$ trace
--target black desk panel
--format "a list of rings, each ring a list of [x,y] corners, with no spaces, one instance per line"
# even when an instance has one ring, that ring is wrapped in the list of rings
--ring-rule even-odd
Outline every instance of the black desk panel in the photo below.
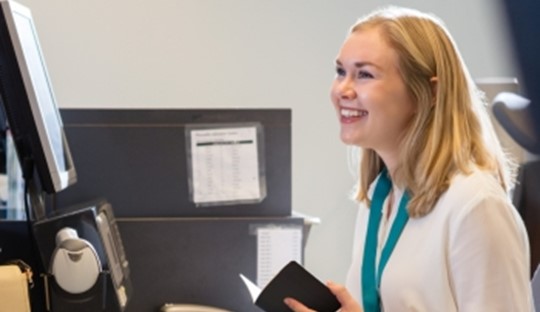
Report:
[[[147,219],[137,218],[133,219],[117,219],[118,224],[131,270],[131,278],[133,293],[127,308],[127,312],[156,311],[165,303],[184,303],[209,305],[237,312],[262,312],[253,305],[250,294],[239,276],[240,272],[253,281],[257,279],[257,237],[254,230],[258,227],[275,226],[303,226],[303,219],[299,218],[205,218]]]
[[[77,183],[56,195],[56,206],[67,207],[98,198],[105,198],[113,205],[116,217],[146,217],[287,216],[291,216],[291,111],[287,109],[207,109],[194,110],[173,109],[62,109],[61,113],[78,177]],[[255,122],[262,124],[264,136],[264,152],[267,196],[260,203],[197,207],[189,199],[185,125],[198,124],[236,123]]]

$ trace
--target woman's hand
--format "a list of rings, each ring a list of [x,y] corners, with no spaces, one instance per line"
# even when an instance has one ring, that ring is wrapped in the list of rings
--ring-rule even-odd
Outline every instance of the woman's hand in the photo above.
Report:
[[[327,286],[330,290],[336,297],[339,302],[340,302],[341,306],[340,312],[363,312],[359,305],[350,294],[344,286],[331,282],[327,282]],[[317,312],[309,308],[304,305],[298,301],[292,298],[285,298],[285,304],[291,309],[296,312]]]

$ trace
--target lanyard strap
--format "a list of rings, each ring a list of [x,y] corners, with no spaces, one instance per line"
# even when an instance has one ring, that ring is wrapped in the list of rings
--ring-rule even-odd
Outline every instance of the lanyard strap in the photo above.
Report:
[[[408,220],[407,206],[409,199],[407,192],[404,192],[399,205],[396,217],[390,230],[388,238],[383,248],[378,267],[376,265],[376,259],[379,229],[384,201],[390,192],[392,185],[385,168],[381,173],[375,188],[374,194],[371,206],[365,243],[362,266],[362,280],[361,278],[363,306],[365,312],[380,312],[380,304],[379,291],[382,273],[393,250]]]

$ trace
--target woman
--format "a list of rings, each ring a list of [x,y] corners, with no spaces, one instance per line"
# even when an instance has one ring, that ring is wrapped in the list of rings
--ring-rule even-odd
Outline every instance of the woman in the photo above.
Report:
[[[361,148],[360,174],[356,199],[360,204],[355,233],[352,262],[345,287],[331,283],[327,285],[342,304],[341,312],[358,311],[533,311],[529,278],[529,260],[528,239],[522,221],[510,202],[508,192],[512,185],[512,169],[503,152],[486,115],[482,96],[474,85],[448,32],[437,18],[414,10],[391,7],[372,13],[355,24],[340,50],[336,62],[337,73],[330,93],[341,124],[341,138],[344,143]],[[311,310],[292,298],[284,300],[291,309],[298,312]]]

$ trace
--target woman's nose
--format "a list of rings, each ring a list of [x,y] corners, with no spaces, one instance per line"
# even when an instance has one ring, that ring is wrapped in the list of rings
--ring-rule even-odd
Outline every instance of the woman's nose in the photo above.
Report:
[[[356,97],[356,92],[354,88],[353,81],[348,78],[344,78],[338,85],[338,94],[340,98],[345,99],[352,99]]]

